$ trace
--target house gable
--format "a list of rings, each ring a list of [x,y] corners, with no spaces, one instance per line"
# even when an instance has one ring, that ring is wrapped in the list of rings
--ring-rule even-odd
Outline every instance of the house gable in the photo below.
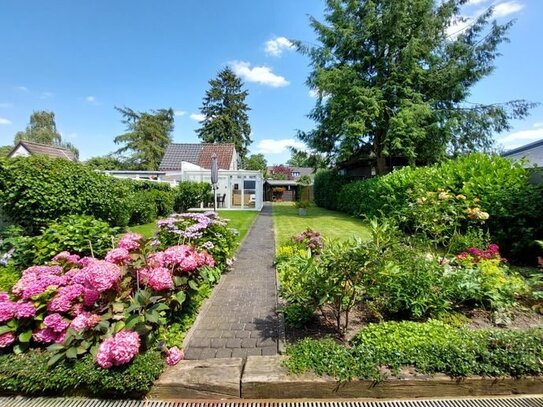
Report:
[[[72,161],[78,161],[73,151],[68,149],[51,145],[44,144],[31,142],[27,141],[20,141],[8,155],[8,157],[12,158],[22,156],[41,155],[45,155],[54,158],[61,158],[66,159]]]

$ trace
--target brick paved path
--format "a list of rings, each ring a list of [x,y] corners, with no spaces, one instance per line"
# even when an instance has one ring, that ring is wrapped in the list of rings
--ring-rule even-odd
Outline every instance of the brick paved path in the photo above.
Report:
[[[240,357],[259,355],[276,355],[278,348],[278,320],[275,312],[277,299],[275,270],[273,264],[275,247],[271,204],[266,204],[259,215],[237,254],[233,270],[225,274],[211,296],[209,304],[203,311],[190,337],[184,353],[187,359],[198,359]]]

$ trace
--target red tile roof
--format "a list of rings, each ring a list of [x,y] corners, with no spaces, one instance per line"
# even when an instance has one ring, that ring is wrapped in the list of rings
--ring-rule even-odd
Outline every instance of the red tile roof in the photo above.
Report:
[[[77,159],[73,151],[68,149],[56,146],[26,141],[20,141],[13,149],[8,156],[11,156],[12,153],[16,151],[20,144],[32,155],[46,155],[51,157],[62,158],[67,159],[71,161],[76,161]]]
[[[214,152],[217,156],[217,160],[218,168],[227,170],[230,169],[231,164],[234,158],[235,147],[234,144],[202,144],[203,147],[198,158],[198,162],[197,165],[206,169],[211,169],[211,161],[212,155]]]

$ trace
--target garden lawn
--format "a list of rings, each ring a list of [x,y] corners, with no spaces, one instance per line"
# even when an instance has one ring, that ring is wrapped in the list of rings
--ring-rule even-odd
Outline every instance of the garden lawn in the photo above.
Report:
[[[291,203],[273,203],[273,217],[275,233],[275,242],[277,247],[289,240],[291,236],[297,235],[306,229],[310,228],[319,232],[326,238],[338,238],[347,239],[354,236],[357,236],[365,239],[369,237],[369,230],[363,221],[340,212],[333,211],[313,206],[307,209],[307,214],[303,216],[298,215],[298,209]]]
[[[243,240],[253,223],[259,213],[258,211],[219,211],[218,212],[221,217],[230,220],[229,226],[238,230],[239,232],[237,239],[238,244]],[[156,222],[147,223],[147,224],[132,226],[127,229],[131,232],[138,233],[146,237],[150,237],[157,231]]]

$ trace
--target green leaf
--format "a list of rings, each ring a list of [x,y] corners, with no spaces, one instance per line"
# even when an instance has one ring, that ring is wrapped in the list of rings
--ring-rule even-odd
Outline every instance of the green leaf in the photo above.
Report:
[[[26,331],[21,333],[18,338],[20,342],[25,343],[31,342],[30,341],[32,337],[32,330],[30,329]]]
[[[65,353],[57,353],[59,354],[55,354],[48,360],[47,365],[50,367],[57,363],[60,360],[65,357]]]
[[[71,347],[67,349],[66,353],[66,357],[70,359],[74,359],[77,358],[78,352],[76,347]]]
[[[190,280],[188,283],[189,287],[194,290],[198,290],[199,286],[197,282],[193,280]]]
[[[8,332],[11,332],[15,329],[8,327],[10,326],[0,326],[0,335],[4,334]]]
[[[23,353],[27,350],[29,346],[28,343],[17,343],[13,348],[13,350],[15,354],[19,354]]]
[[[64,349],[65,348],[63,344],[52,344],[46,348],[48,352],[56,352]]]

